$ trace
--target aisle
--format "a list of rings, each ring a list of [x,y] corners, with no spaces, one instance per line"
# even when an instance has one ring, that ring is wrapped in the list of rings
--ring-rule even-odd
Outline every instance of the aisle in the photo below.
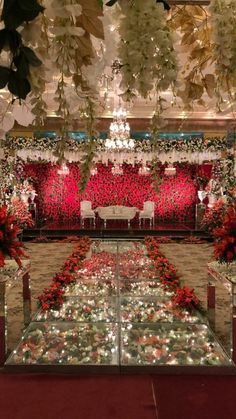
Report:
[[[54,277],[53,287],[57,285],[56,292],[47,289],[41,300],[43,308],[35,316],[18,347],[7,361],[7,367],[14,371],[14,367],[36,371],[54,371],[66,366],[66,371],[77,371],[83,368],[83,372],[115,372],[152,372],[158,366],[184,367],[207,366],[211,368],[215,366],[230,366],[229,360],[222,350],[208,326],[207,319],[195,310],[191,311],[175,302],[176,291],[173,285],[177,280],[175,269],[159,251],[159,245],[152,252],[141,243],[129,241],[97,241],[92,244],[89,257],[82,262],[80,260],[84,245],[81,238],[81,243],[64,264],[62,272]],[[59,290],[66,296],[61,308],[55,308],[48,299],[53,301]],[[51,309],[45,310],[50,305]]]

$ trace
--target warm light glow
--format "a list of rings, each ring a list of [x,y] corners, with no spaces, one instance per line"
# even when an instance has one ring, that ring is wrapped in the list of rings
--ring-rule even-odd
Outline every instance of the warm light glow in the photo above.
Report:
[[[142,175],[148,175],[150,172],[150,168],[146,166],[144,166],[142,165],[139,169],[139,174]]]
[[[91,175],[94,176],[98,174],[98,172],[97,167],[93,168],[91,171]]]
[[[123,173],[122,165],[119,165],[115,164],[112,168],[112,174],[115,175],[122,175]]]
[[[133,148],[135,144],[133,139],[130,139],[130,128],[129,124],[126,120],[127,114],[126,110],[119,108],[120,109],[114,111],[113,114],[113,121],[110,125],[109,132],[109,137],[105,142],[105,147],[109,149],[131,149]]]
[[[167,166],[169,167],[166,167],[164,172],[166,176],[171,177],[176,175],[176,168],[174,166],[170,165]]]
[[[63,162],[57,172],[60,176],[61,175],[65,176],[69,174],[69,169],[66,164],[67,163]]]

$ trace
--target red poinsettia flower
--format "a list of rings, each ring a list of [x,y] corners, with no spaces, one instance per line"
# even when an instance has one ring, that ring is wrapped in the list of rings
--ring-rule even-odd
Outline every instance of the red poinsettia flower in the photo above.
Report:
[[[214,249],[214,254],[217,260],[223,263],[230,263],[236,259],[236,200],[231,207],[229,207],[224,217],[222,226],[212,231],[215,238]]]
[[[8,212],[8,208],[5,206],[0,208],[0,267],[3,267],[5,262],[5,256],[9,256],[15,260],[20,267],[21,265],[21,256],[24,256],[23,248],[23,244],[16,238],[19,233],[19,227],[15,223],[15,217]]]
[[[172,298],[172,301],[174,305],[178,305],[183,308],[190,310],[190,311],[199,307],[200,302],[196,295],[195,294],[194,289],[190,289],[189,287],[185,286],[182,288],[177,288],[175,292],[175,294]]]
[[[42,294],[38,296],[38,298],[40,305],[43,310],[57,309],[63,304],[64,298],[64,290],[62,288],[75,282],[75,278],[73,274],[82,267],[82,261],[86,255],[90,247],[91,241],[87,236],[80,238],[76,247],[73,253],[68,258],[64,264],[60,272],[54,276],[52,283],[50,287],[44,289]]]

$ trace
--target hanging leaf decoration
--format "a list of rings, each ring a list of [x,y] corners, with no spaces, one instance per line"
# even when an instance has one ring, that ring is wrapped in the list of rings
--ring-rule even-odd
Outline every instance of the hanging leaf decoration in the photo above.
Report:
[[[4,2],[2,14],[1,18],[4,22],[6,27],[10,29],[15,29],[19,26],[24,22],[30,21],[36,18],[40,12],[43,12],[44,8],[35,0],[5,0]]]
[[[21,45],[22,44],[22,40],[21,36],[15,29],[11,30],[12,29],[3,28],[5,29],[0,30],[0,53],[1,53],[4,47],[9,47],[10,51],[13,53],[15,53]]]
[[[43,12],[44,8],[35,0],[5,0],[1,18],[4,22],[5,28],[0,31],[0,54],[3,49],[9,48],[11,53],[12,59],[10,66],[10,68],[0,67],[0,88],[3,88],[7,85],[10,92],[19,99],[25,99],[31,89],[30,83],[28,79],[30,72],[30,66],[37,67],[43,63],[41,61],[36,55],[32,49],[23,45],[21,34],[15,29],[24,22],[30,21],[36,18],[40,12]]]
[[[165,10],[170,10],[170,7],[168,3],[164,0],[156,0],[156,3],[162,3],[164,7]],[[110,7],[112,7],[116,2],[117,4],[118,0],[111,0],[107,2],[106,5]]]
[[[8,87],[9,90],[12,94],[20,99],[25,99],[28,94],[31,90],[31,87],[29,82],[27,78],[22,78],[20,74],[19,73],[15,71],[11,71],[10,74],[9,78]]]
[[[5,87],[9,80],[10,73],[10,69],[6,67],[0,66],[0,89],[4,88]]]

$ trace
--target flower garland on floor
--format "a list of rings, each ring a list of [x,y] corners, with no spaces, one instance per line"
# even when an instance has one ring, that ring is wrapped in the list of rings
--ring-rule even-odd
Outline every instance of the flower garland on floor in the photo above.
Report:
[[[236,260],[236,199],[233,204],[228,208],[223,220],[222,226],[213,230],[213,235],[215,239],[214,248],[214,254],[217,260],[221,263],[225,263],[229,264]]]
[[[60,272],[53,277],[52,284],[48,287],[44,289],[42,294],[38,296],[39,303],[40,307],[44,310],[57,309],[63,304],[64,300],[64,287],[65,287],[77,281],[74,274],[82,267],[82,262],[90,248],[91,242],[88,237],[81,237],[78,242],[73,252],[67,259],[63,265]]]
[[[174,267],[162,253],[159,248],[159,243],[157,239],[153,237],[146,237],[144,241],[149,257],[154,263],[155,268],[158,273],[161,281],[165,286],[170,287],[174,290],[174,295],[172,299],[173,304],[180,306],[181,308],[185,308],[191,311],[200,308],[200,302],[195,294],[194,289],[190,289],[189,287],[185,286],[181,288],[179,285],[180,281],[177,271]]]
[[[24,256],[23,248],[23,244],[17,239],[17,235],[18,235],[20,231],[19,227],[16,222],[14,215],[9,214],[8,207],[4,206],[0,208],[0,268],[5,265],[5,260],[6,256],[9,256],[15,260],[20,268],[22,264],[21,261],[21,256]]]

